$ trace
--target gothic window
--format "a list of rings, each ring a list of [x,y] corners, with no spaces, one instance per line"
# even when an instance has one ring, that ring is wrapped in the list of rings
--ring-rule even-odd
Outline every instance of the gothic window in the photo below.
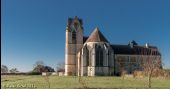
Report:
[[[108,66],[111,66],[111,56],[110,58],[111,54],[110,56],[110,51],[108,51]]]
[[[99,66],[99,60],[100,62],[99,58],[101,58],[99,56],[100,52],[99,54],[99,49],[96,49],[96,66]]]
[[[89,60],[88,58],[89,62],[89,66],[93,65],[91,63],[91,59],[92,51],[89,50]]]
[[[104,51],[100,50],[100,66],[103,66],[103,52]]]
[[[79,25],[76,21],[74,24],[75,29],[77,30],[79,26]]]
[[[87,66],[89,66],[89,60],[90,62],[89,57],[89,51],[86,47],[86,54]]]
[[[103,66],[103,51],[99,46],[96,50],[96,66]]]
[[[76,32],[74,30],[72,33],[72,43],[76,43]]]

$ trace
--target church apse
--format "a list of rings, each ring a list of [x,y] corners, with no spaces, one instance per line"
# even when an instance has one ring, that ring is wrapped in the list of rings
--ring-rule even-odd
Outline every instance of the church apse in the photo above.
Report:
[[[141,64],[142,63],[138,62],[142,60],[139,58],[144,56],[148,57],[151,56],[147,54],[143,55],[141,50],[147,50],[152,49],[156,50],[152,56],[157,56],[161,58],[161,54],[156,46],[146,45],[147,46],[138,45],[137,42],[133,41],[128,44],[123,45],[117,44],[111,44],[104,36],[100,31],[98,27],[96,27],[92,33],[88,37],[84,35],[83,31],[84,32],[82,19],[81,19],[76,16],[76,17],[73,18],[69,18],[68,21],[66,29],[66,33],[65,52],[65,75],[68,76],[105,76],[120,75],[122,70],[128,71],[126,72],[130,74],[131,74],[135,71],[139,71],[142,69]]]

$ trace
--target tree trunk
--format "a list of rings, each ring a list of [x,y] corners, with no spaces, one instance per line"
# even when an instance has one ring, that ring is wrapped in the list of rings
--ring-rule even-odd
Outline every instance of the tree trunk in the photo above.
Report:
[[[151,76],[149,76],[148,79],[148,88],[151,88]]]
[[[152,74],[152,70],[151,70],[148,75],[148,88],[151,88],[151,80]]]

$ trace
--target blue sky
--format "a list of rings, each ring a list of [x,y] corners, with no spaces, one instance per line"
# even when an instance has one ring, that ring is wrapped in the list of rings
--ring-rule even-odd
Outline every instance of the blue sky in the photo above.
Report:
[[[114,44],[128,44],[129,41],[134,40],[138,42],[138,44],[143,45],[146,43],[157,46],[160,50],[162,54],[163,62],[165,66],[170,68],[170,5],[170,0],[2,0],[1,23],[1,36],[1,62],[6,65],[10,68],[15,67],[22,71],[30,71],[36,61],[41,60],[47,65],[54,67],[56,67],[57,62],[64,61],[65,31],[67,21],[68,17],[72,17],[77,16],[83,19],[84,25],[84,32],[87,37],[93,31],[95,27],[99,27],[101,31],[110,42]]]

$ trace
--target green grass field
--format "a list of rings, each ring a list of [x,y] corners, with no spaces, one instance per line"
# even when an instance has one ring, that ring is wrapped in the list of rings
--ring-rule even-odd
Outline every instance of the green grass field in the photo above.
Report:
[[[147,82],[147,78],[143,78],[139,79],[133,78],[123,79],[120,77],[83,77],[81,78],[81,82],[79,82],[79,78],[77,77],[65,77],[53,76],[45,77],[38,75],[40,76],[34,75],[36,76],[25,76],[19,75],[11,76],[13,75],[9,75],[7,76],[1,76],[1,88],[4,89],[49,89],[49,85],[50,85],[50,89],[73,89],[77,88],[82,89],[86,87],[92,89],[113,89],[146,89]],[[153,79],[152,84],[152,89],[170,89],[170,80],[166,79]],[[49,79],[49,84],[48,82]]]

